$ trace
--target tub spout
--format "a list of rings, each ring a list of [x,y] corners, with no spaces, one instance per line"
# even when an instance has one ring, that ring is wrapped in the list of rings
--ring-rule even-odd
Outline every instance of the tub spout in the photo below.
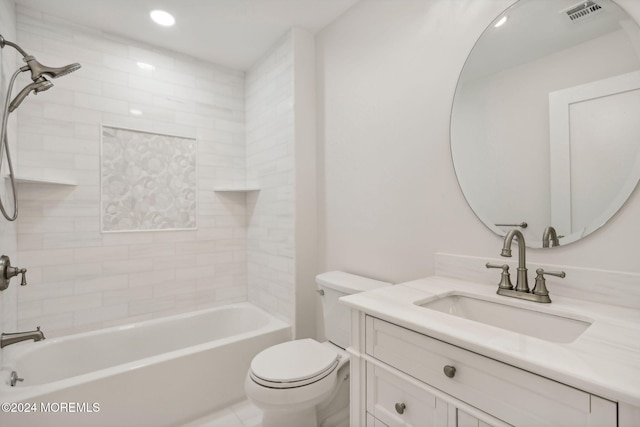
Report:
[[[32,339],[35,341],[45,340],[45,336],[38,325],[37,330],[31,331],[12,333],[2,333],[0,336],[0,348],[19,342]]]

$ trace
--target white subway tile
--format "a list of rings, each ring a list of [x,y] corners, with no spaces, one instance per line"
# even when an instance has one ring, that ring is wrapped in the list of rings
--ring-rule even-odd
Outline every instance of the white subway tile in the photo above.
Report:
[[[170,296],[178,296],[194,292],[196,287],[195,283],[191,280],[184,280],[178,281],[172,280],[157,283],[153,285],[153,294],[154,298],[160,298]]]
[[[176,268],[176,277],[182,280],[195,280],[199,278],[208,277],[212,277],[215,275],[217,266],[210,266],[199,266],[187,268]]]
[[[21,185],[21,199],[26,209],[18,227],[22,242],[18,252],[20,263],[28,267],[35,288],[21,300],[31,317],[18,325],[47,322],[51,334],[64,334],[122,322],[146,319],[206,306],[246,300],[252,288],[257,301],[280,316],[291,316],[293,292],[292,242],[293,234],[292,109],[291,40],[289,36],[249,73],[210,64],[176,53],[157,49],[74,25],[65,25],[66,20],[32,13],[18,4],[19,35],[26,48],[54,61],[82,62],[82,69],[56,84],[59,93],[32,99],[32,108],[19,111],[18,132],[25,143],[18,147],[21,172],[75,179],[77,187]],[[197,230],[164,232],[100,233],[100,144],[102,123],[119,127],[198,138],[199,205]],[[245,183],[246,177],[254,178],[266,188],[258,194],[224,194],[212,192],[216,185]],[[156,69],[149,73],[137,69],[137,60],[155,65]],[[138,117],[130,116],[129,108],[139,108],[144,114]],[[272,292],[291,292],[291,298],[280,299]]]
[[[135,316],[143,314],[152,314],[162,312],[171,309],[175,308],[175,299],[170,296],[169,297],[155,298],[144,300],[137,300],[129,302],[129,315]]]
[[[132,259],[113,261],[106,261],[102,263],[103,271],[106,274],[135,273],[151,270],[153,267],[153,260],[151,259],[139,258],[141,259]]]
[[[26,330],[32,330],[41,325],[41,328],[46,337],[52,338],[58,336],[57,331],[64,330],[70,330],[73,326],[73,312],[67,312],[65,313],[46,315],[30,318],[19,318],[18,323],[17,330],[23,331]]]
[[[108,321],[125,317],[128,315],[128,304],[124,303],[123,304],[84,309],[78,310],[74,312],[74,326],[76,327],[98,323],[98,327],[102,326],[102,322]]]
[[[20,261],[23,265],[40,266],[54,266],[62,263],[66,263],[73,259],[73,249],[65,249],[59,250],[49,250],[27,251],[21,251],[19,255]]]
[[[175,87],[174,85],[146,78],[146,77],[129,74],[128,82],[128,86],[136,89],[148,91],[154,93],[162,93],[168,95],[173,95],[175,91]]]
[[[42,301],[42,311],[43,315],[64,314],[84,309],[102,307],[102,297],[101,293],[88,293],[90,294],[73,295],[47,299]]]
[[[103,271],[101,263],[74,263],[69,259],[64,263],[60,263],[56,265],[42,267],[42,283],[62,281],[73,281],[77,279],[85,279],[101,275]]]
[[[120,274],[118,275],[103,275],[105,276],[87,278],[82,280],[77,280],[74,286],[74,294],[78,295],[82,294],[113,290],[119,290],[128,288],[129,278],[128,274]]]
[[[173,256],[176,252],[175,248],[173,243],[168,242],[166,243],[134,244],[129,246],[129,258],[141,258],[164,257],[169,257]]]
[[[153,288],[150,284],[145,286],[138,286],[120,289],[108,290],[103,291],[103,304],[106,306],[124,304],[132,301],[145,300],[152,298],[153,294]]]
[[[121,100],[103,96],[94,95],[78,92],[75,95],[73,104],[76,110],[93,110],[103,112],[118,114],[129,114],[129,102],[126,100]]]
[[[79,248],[96,247],[102,245],[100,234],[96,232],[75,232],[71,233],[43,233],[42,235],[43,249],[66,248]]]
[[[122,246],[111,246],[87,248],[79,248],[74,251],[74,263],[100,263],[109,260],[124,260],[129,258],[128,250],[128,246],[124,245]]]
[[[153,267],[154,271],[168,271],[175,272],[176,267],[194,267],[197,265],[195,257],[191,254],[187,254],[183,255],[179,253],[178,254],[166,257],[157,257],[153,258]]]
[[[40,303],[45,299],[53,298],[63,296],[69,296],[74,294],[74,288],[72,283],[68,281],[60,282],[49,282],[43,283],[39,280],[21,289],[18,298],[19,303],[35,301]]]
[[[157,270],[129,273],[129,281],[130,287],[140,287],[150,285],[161,282],[167,280],[171,280],[175,278],[175,273],[174,266],[167,265],[169,268],[162,270]]]

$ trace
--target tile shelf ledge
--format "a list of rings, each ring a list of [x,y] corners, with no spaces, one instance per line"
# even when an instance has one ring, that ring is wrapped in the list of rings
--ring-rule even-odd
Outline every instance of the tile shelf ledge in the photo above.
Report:
[[[36,177],[24,176],[19,175],[15,177],[17,185],[23,183],[32,184],[58,185],[73,186],[77,186],[77,183],[70,180],[62,179],[56,179]],[[9,175],[4,175],[5,181],[10,179]]]
[[[245,192],[260,191],[259,187],[255,185],[251,185],[249,186],[222,186],[214,187],[213,191],[218,192]]]

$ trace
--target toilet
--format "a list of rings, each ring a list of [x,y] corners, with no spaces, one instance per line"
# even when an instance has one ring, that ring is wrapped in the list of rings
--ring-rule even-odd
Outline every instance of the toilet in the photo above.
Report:
[[[375,289],[392,284],[338,271],[332,271],[316,276],[318,292],[322,299],[322,309],[326,336],[329,341],[321,343],[312,339],[300,339],[283,343],[267,348],[254,357],[245,381],[245,391],[249,400],[263,411],[262,427],[349,427],[349,357],[345,349],[350,343],[350,309],[339,303],[338,299],[343,296]]]

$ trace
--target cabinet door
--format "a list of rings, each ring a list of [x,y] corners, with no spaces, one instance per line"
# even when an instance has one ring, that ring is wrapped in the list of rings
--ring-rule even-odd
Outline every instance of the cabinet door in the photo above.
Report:
[[[490,424],[458,408],[455,408],[455,422],[450,424],[456,427],[493,427],[494,424]]]
[[[437,406],[436,396],[421,389],[415,385],[406,382],[387,370],[367,362],[367,390],[366,394],[367,410],[370,414],[390,427],[410,426],[421,427],[445,427],[446,413],[446,405]]]
[[[368,413],[366,415],[366,427],[388,427],[388,426],[377,419],[372,415]]]
[[[449,410],[449,414],[447,418],[442,419],[438,426],[441,427],[494,427],[494,425],[485,422],[457,408],[451,404],[448,404],[444,401],[437,399],[436,402],[447,406]],[[390,427],[367,412],[366,417],[366,427]],[[404,422],[398,425],[410,426],[414,424],[408,422]]]

